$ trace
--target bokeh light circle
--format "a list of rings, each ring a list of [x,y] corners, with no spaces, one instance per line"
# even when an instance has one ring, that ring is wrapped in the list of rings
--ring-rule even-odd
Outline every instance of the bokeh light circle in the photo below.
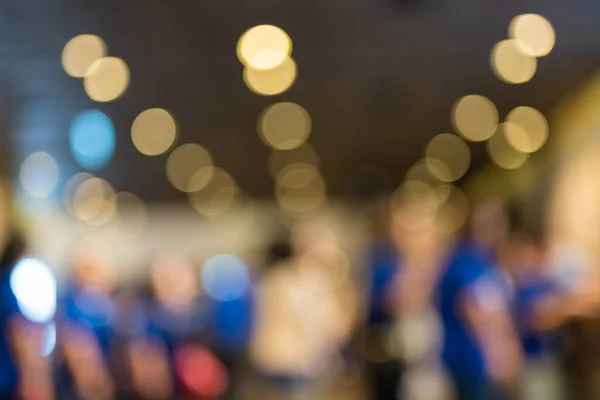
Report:
[[[207,217],[217,217],[222,215],[231,210],[238,200],[240,193],[235,181],[228,172],[218,167],[212,167],[210,182],[203,188],[188,195],[190,203],[198,213]]]
[[[297,72],[297,65],[291,57],[287,57],[280,65],[271,69],[267,70],[256,69],[251,67],[245,67],[243,74],[244,81],[249,89],[255,93],[260,95],[269,96],[280,94],[284,92],[290,88],[296,80]]]
[[[18,262],[14,268],[10,277],[10,284],[11,290],[16,298],[21,314],[30,321],[38,323],[46,323],[51,321],[56,313],[57,293],[57,283],[54,274],[46,264],[39,260],[29,258],[25,258]]]
[[[301,106],[295,103],[289,102],[280,102],[272,105],[265,109],[259,118],[258,125],[259,135],[265,144],[273,148],[280,150],[290,150],[298,147],[305,143],[310,135],[312,127],[312,122],[309,113]]]
[[[116,57],[104,57],[95,61],[89,68],[85,74],[84,79],[84,88],[88,96],[93,100],[99,102],[108,102],[116,99],[124,93],[129,85],[130,75],[129,69],[124,60]]]
[[[486,149],[487,147],[488,154],[493,163],[502,168],[510,170],[520,168],[528,159],[529,155],[513,148],[508,141],[506,131],[512,129],[519,129],[515,127],[511,127],[509,122],[505,122],[500,124],[497,131],[487,143]]]
[[[62,55],[62,62],[65,72],[72,77],[83,78],[91,65],[97,60],[105,56],[107,51],[105,43],[101,38],[95,35],[88,34],[84,34],[72,38],[65,46]]]
[[[292,46],[291,40],[285,31],[278,27],[271,25],[260,25],[252,28],[247,31],[240,37],[237,47],[237,54],[241,63],[252,68],[262,70],[266,70],[274,68],[283,63],[287,57],[291,54]]]
[[[493,71],[499,79],[512,84],[519,84],[527,82],[533,78],[537,69],[537,61],[535,57],[527,53],[526,47],[520,42],[514,39],[510,39],[499,42],[495,45],[491,54],[491,64]]]
[[[115,218],[117,211],[115,192],[112,186],[107,182],[99,178],[93,177],[85,180],[78,185],[74,193],[72,202],[73,214],[81,221],[89,225],[97,226],[104,225],[110,222]]]
[[[540,15],[534,14],[524,14],[516,17],[512,20],[509,26],[509,37],[517,40],[523,44],[523,50],[528,54],[532,56],[540,57],[548,55],[554,47],[556,38],[554,29],[550,22]]]
[[[272,151],[268,161],[268,171],[272,177],[276,177],[279,172],[288,165],[295,163],[302,163],[311,165],[318,168],[320,164],[319,158],[314,148],[307,143],[306,143],[301,146],[294,149],[282,151],[280,150],[274,150]]]
[[[430,172],[437,178],[445,182],[452,182],[458,180],[468,171],[471,160],[471,154],[468,145],[459,137],[452,134],[444,133],[436,136],[429,143],[426,150],[426,164]]]
[[[59,169],[58,165],[52,156],[45,152],[38,152],[32,154],[25,159],[21,165],[19,176],[20,183],[25,192],[31,196],[36,198],[40,198],[48,196],[54,191],[59,179]]]
[[[188,193],[198,191],[205,187],[210,181],[213,175],[212,158],[209,152],[203,147],[197,144],[185,144],[172,151],[167,161],[166,168],[167,177],[169,181],[177,190]]]
[[[517,107],[510,112],[506,120],[509,124],[505,128],[505,130],[509,144],[517,150],[522,152],[531,153],[538,151],[547,141],[549,130],[548,122],[541,112],[531,107]]]
[[[454,126],[459,133],[468,140],[476,142],[487,140],[493,135],[497,128],[499,120],[498,112],[493,102],[484,96],[476,95],[469,95],[461,98],[455,103],[452,113],[452,121]]]
[[[168,111],[158,108],[153,108],[144,111],[138,115],[134,121],[131,130],[132,140],[137,150],[141,153],[149,156],[153,156],[161,154],[167,151],[173,144],[176,138],[177,132],[177,126],[174,118]]]
[[[116,139],[114,126],[110,118],[100,111],[95,109],[82,111],[72,122],[70,128],[70,146],[72,154],[79,165],[89,170],[96,170],[107,164],[110,160],[114,152]]]
[[[250,277],[246,264],[238,258],[232,255],[226,254],[219,254],[207,260],[203,266],[201,273],[202,287],[208,296],[216,300],[224,302],[235,300],[241,298],[248,291],[250,283]]]

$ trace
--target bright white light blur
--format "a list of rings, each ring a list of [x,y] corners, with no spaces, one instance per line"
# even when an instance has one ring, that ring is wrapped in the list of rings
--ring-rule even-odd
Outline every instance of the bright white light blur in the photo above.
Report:
[[[55,349],[56,343],[56,327],[54,322],[51,322],[44,327],[42,346],[42,350],[41,354],[43,357],[47,357],[51,355]]]
[[[232,255],[226,254],[219,254],[207,260],[202,269],[201,275],[203,290],[212,298],[221,301],[231,301],[242,297],[249,287],[250,280],[247,266],[238,258]]]
[[[44,152],[37,152],[27,157],[23,162],[21,166],[19,175],[21,186],[30,196],[38,198],[49,196],[55,188],[59,179],[59,169],[58,165],[52,156]]]
[[[21,260],[14,268],[11,274],[10,281],[10,287],[17,300],[19,308],[24,317],[33,322],[40,323],[46,323],[52,320],[56,311],[56,302],[57,286],[56,279],[53,273],[47,265],[41,261],[35,259],[27,258]]]

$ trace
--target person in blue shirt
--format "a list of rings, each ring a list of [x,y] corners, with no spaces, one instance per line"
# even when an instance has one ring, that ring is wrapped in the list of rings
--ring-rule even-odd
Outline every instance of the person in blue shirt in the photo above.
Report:
[[[74,255],[74,276],[61,295],[57,317],[57,321],[60,349],[64,357],[65,363],[59,366],[60,377],[62,384],[61,398],[85,398],[89,397],[109,399],[113,397],[115,389],[112,375],[109,366],[109,360],[111,353],[111,344],[114,334],[114,325],[117,314],[117,310],[113,295],[113,281],[111,267],[103,256],[88,249],[82,249]]]
[[[459,242],[450,253],[447,263],[440,279],[438,291],[438,303],[444,330],[442,357],[455,389],[457,399],[464,400],[494,399],[501,396],[501,388],[514,384],[520,368],[521,356],[518,339],[512,322],[509,308],[510,296],[506,283],[496,266],[495,247],[505,234],[508,227],[508,219],[501,204],[493,202],[485,202],[474,208],[470,224],[470,234]]]
[[[47,359],[42,356],[43,330],[41,326],[25,320],[19,311],[19,305],[10,285],[10,274],[23,252],[25,245],[19,234],[11,234],[0,258],[0,398],[5,399],[21,398],[27,400],[52,400],[54,396],[51,380],[51,366]]]

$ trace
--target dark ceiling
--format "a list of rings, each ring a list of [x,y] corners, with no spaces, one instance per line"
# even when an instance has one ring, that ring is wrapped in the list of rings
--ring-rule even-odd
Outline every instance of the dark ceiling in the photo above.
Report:
[[[399,183],[407,167],[422,157],[424,146],[435,134],[452,130],[449,116],[452,105],[458,97],[472,93],[484,94],[496,103],[502,117],[516,105],[531,105],[546,113],[598,66],[600,45],[599,4],[597,0],[428,0],[421,2],[414,0],[222,0],[218,1],[184,0],[69,0],[46,2],[35,0],[13,0],[0,3],[0,70],[4,83],[0,88],[6,117],[10,119],[16,161],[33,151],[46,150],[59,157],[64,179],[79,170],[68,150],[68,126],[73,117],[86,108],[98,107],[113,119],[119,137],[114,161],[98,174],[112,182],[118,190],[129,190],[150,201],[185,198],[166,182],[164,157],[147,157],[137,153],[130,140],[130,125],[139,112],[151,107],[167,108],[176,116],[180,127],[179,143],[198,142],[210,150],[217,164],[230,172],[244,190],[255,196],[271,196],[274,187],[266,168],[269,151],[255,134],[256,116],[271,102],[286,100],[301,103],[313,117],[313,132],[310,141],[320,155],[329,192],[340,195],[356,195],[380,185]],[[292,38],[300,75],[294,86],[281,96],[259,97],[245,87],[235,49],[240,34],[253,25],[272,23],[285,29]],[[540,60],[535,79],[524,85],[507,85],[494,77],[489,66],[489,52],[496,42],[506,38],[509,21],[516,15],[528,12],[541,13],[553,23],[557,36],[557,45],[550,55]],[[63,47],[73,36],[84,33],[98,34],[108,43],[110,55],[121,57],[130,65],[131,83],[124,96],[109,104],[95,104],[84,93],[81,80],[71,78],[63,72],[60,60]],[[487,161],[482,145],[471,145],[476,166]],[[386,170],[389,178],[379,177]]]

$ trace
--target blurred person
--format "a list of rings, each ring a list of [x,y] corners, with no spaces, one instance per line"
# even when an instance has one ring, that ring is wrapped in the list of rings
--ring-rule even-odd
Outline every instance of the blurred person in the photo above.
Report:
[[[374,221],[373,238],[368,250],[366,260],[366,269],[369,294],[367,300],[367,319],[361,346],[366,359],[369,382],[372,397],[377,400],[393,400],[397,398],[397,393],[402,391],[401,387],[403,367],[401,360],[390,354],[385,345],[387,338],[395,334],[396,315],[394,294],[396,278],[402,258],[400,252],[401,248],[397,246],[391,235],[390,212],[386,205],[377,209]]]
[[[451,251],[442,274],[438,290],[438,302],[444,330],[442,357],[447,370],[454,385],[456,398],[462,400],[470,400],[503,398],[507,397],[506,391],[514,387],[520,372],[522,356],[518,339],[511,317],[509,306],[511,295],[506,279],[498,272],[495,248],[508,230],[509,222],[503,205],[496,201],[487,201],[475,206],[472,212],[468,235],[460,240]]]
[[[109,367],[109,361],[111,354],[111,343],[114,337],[114,325],[117,314],[117,309],[113,293],[115,283],[113,266],[107,252],[85,246],[75,251],[73,277],[64,290],[59,301],[57,324],[60,351],[65,362],[59,366],[60,384],[59,397],[67,399],[111,399],[116,395],[113,377]]]
[[[411,202],[407,202],[396,208],[392,216],[391,236],[398,253],[403,255],[402,262],[398,264],[392,290],[393,303],[400,357],[404,366],[403,382],[399,386],[399,397],[403,399],[438,400],[447,397],[447,388],[439,357],[441,342],[441,323],[433,300],[447,246],[448,237],[437,229],[430,211]]]
[[[146,308],[146,319],[144,333],[131,343],[130,350],[130,362],[134,386],[141,397],[149,399],[164,399],[168,398],[189,399],[216,399],[225,392],[228,378],[223,365],[205,345],[208,313],[206,300],[199,294],[199,277],[189,260],[185,256],[177,254],[163,254],[157,258],[151,268],[150,281],[152,296]]]
[[[347,342],[354,317],[351,312],[354,308],[344,306],[349,299],[345,293],[347,283],[338,273],[339,252],[332,232],[327,226],[310,223],[295,227],[289,244],[272,247],[272,265],[264,272],[257,289],[257,306],[255,327],[251,347],[251,357],[261,384],[260,399],[299,399],[314,400],[331,398],[331,380],[339,366],[341,348]]]
[[[10,275],[15,265],[21,257],[24,250],[25,244],[21,236],[13,232],[8,237],[0,259],[0,398],[5,399],[19,398],[26,400],[50,400],[54,398],[54,390],[51,378],[51,366],[49,360],[42,356],[43,336],[43,327],[28,321],[20,314],[17,300],[10,286]]]

